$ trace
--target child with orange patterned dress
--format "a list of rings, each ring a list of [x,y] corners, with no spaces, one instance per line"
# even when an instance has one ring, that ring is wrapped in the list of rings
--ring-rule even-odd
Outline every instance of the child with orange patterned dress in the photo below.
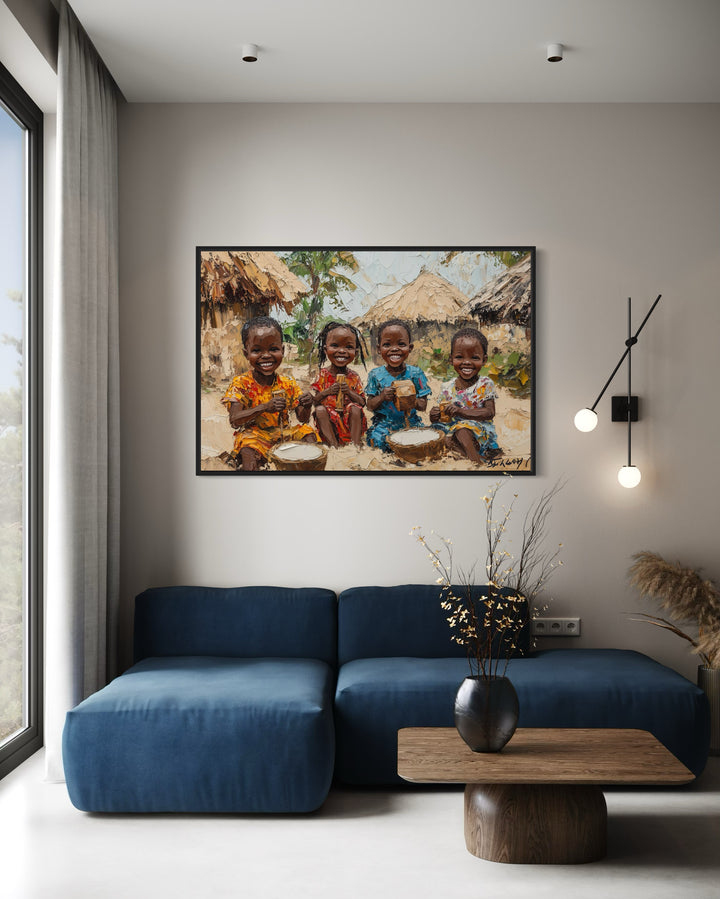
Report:
[[[277,373],[284,355],[282,330],[278,322],[268,316],[258,316],[245,323],[242,329],[243,351],[250,365],[250,370],[234,378],[221,401],[228,409],[230,424],[235,430],[232,457],[243,471],[256,471],[265,463],[273,446],[283,440],[318,443],[318,435],[308,423],[312,411],[313,397],[311,393],[302,391],[293,377]],[[298,425],[289,425],[289,410],[294,410]]]
[[[347,367],[359,353],[364,366],[365,362],[361,335],[354,326],[332,320],[323,329],[317,339],[320,369],[317,380],[311,385],[314,391],[315,422],[323,442],[335,448],[352,442],[360,448],[367,423],[364,411],[366,400],[361,380],[357,373]],[[328,367],[322,368],[326,358],[330,363]]]

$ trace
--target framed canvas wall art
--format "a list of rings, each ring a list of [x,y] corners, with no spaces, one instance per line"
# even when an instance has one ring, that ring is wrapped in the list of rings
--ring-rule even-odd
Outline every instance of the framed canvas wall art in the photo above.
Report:
[[[197,472],[204,475],[335,474],[535,474],[535,247],[385,248],[257,248],[222,246],[196,249],[197,323]]]

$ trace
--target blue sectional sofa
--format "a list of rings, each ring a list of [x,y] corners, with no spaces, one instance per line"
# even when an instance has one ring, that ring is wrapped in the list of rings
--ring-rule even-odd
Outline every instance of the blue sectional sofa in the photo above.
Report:
[[[334,777],[344,783],[374,785],[403,783],[396,773],[397,730],[409,726],[452,726],[454,693],[469,670],[463,648],[452,642],[436,585],[407,585],[391,587],[356,587],[336,595],[325,589],[175,587],[148,590],[135,600],[135,665],[68,713],[62,742],[69,798],[79,809],[102,812],[308,812],[322,805]],[[703,770],[710,746],[709,706],[704,692],[682,676],[637,651],[606,649],[565,649],[530,652],[525,632],[525,656],[511,659],[507,672],[519,695],[521,727],[624,727],[649,730],[696,775]]]

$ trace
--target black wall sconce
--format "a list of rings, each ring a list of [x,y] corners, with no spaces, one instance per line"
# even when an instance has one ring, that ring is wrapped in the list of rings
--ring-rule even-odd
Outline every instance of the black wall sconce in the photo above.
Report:
[[[638,397],[632,395],[631,374],[631,349],[638,341],[638,337],[658,303],[662,295],[658,295],[636,332],[632,334],[632,309],[631,298],[628,298],[628,337],[625,343],[626,349],[591,407],[580,410],[575,416],[574,422],[577,429],[584,432],[593,431],[599,418],[594,410],[623,363],[627,358],[628,387],[626,395],[612,396],[611,420],[627,422],[628,434],[628,453],[627,464],[622,466],[618,473],[618,480],[621,485],[628,488],[636,487],[641,478],[640,470],[632,464],[631,453],[632,423],[639,420],[639,404]]]

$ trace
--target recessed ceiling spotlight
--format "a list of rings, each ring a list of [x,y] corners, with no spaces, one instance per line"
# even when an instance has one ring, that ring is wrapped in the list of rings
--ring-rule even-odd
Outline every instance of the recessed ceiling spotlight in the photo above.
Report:
[[[547,45],[547,60],[551,62],[563,61],[563,52],[564,48],[562,44],[558,43]]]
[[[258,58],[258,49],[257,45],[249,43],[242,46],[242,60],[246,62],[256,62]]]

